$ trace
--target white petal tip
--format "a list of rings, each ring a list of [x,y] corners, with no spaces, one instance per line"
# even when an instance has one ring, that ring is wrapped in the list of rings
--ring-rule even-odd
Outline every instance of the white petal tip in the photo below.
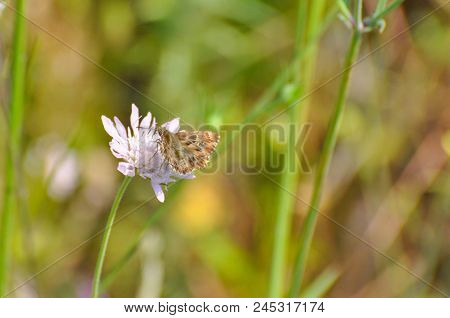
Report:
[[[162,125],[165,128],[170,132],[173,133],[177,133],[180,127],[179,121],[180,123],[180,118],[175,118],[170,121]]]
[[[107,117],[103,115],[101,117],[102,122],[104,126],[109,123],[111,122],[112,124],[112,121]]]
[[[156,196],[157,200],[162,203],[165,201],[165,197],[164,193],[160,184],[154,183],[152,181],[152,186]]]
[[[108,117],[102,115],[101,118],[103,126],[105,130],[109,135],[115,139],[119,137],[118,133],[114,124]]]

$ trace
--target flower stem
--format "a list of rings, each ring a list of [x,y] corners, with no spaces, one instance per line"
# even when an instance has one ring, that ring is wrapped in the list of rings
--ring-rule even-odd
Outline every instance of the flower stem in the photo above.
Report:
[[[351,70],[354,63],[357,57],[361,42],[361,33],[355,29],[347,54],[334,112],[329,123],[322,151],[320,155],[317,171],[315,177],[312,196],[310,206],[303,228],[300,240],[299,248],[294,267],[294,271],[291,289],[289,295],[291,297],[295,297],[299,294],[308,255],[311,244],[317,218],[320,201],[324,186],[324,182],[330,163],[333,151],[335,147],[338,132],[343,116],[345,101]]]
[[[307,103],[303,102],[289,110],[289,131],[288,129],[289,140],[286,150],[286,154],[283,173],[281,177],[281,181],[282,188],[279,193],[279,198],[278,209],[275,222],[274,238],[268,296],[271,297],[282,297],[283,291],[283,285],[288,241],[295,201],[289,193],[295,192],[297,187],[298,171],[296,159],[296,153],[295,134],[298,132],[296,128],[298,122],[303,123],[307,113]],[[309,11],[307,1],[300,0],[297,16],[297,31],[295,47],[295,58],[294,63],[292,63],[294,79],[294,83],[299,87],[298,95],[293,98],[295,100],[302,96],[305,91],[308,91],[312,80],[315,63],[315,57],[318,44],[318,36],[321,16],[325,1],[319,0],[310,3]],[[304,52],[308,48],[307,55],[303,57]]]
[[[364,28],[362,12],[363,10],[363,1],[361,0],[357,0],[356,3],[355,12],[356,24],[359,31],[362,31]]]
[[[117,210],[124,194],[126,190],[132,179],[131,177],[125,177],[123,181],[118,190],[109,214],[106,226],[104,232],[99,252],[95,269],[93,281],[92,286],[92,297],[96,298],[99,296],[100,282],[102,270],[106,253],[107,246],[109,241]]]
[[[383,11],[386,5],[387,1],[388,0],[378,0],[377,5],[375,10],[375,14],[378,14],[379,12]]]
[[[283,290],[283,281],[289,229],[291,214],[294,202],[285,192],[280,190],[277,213],[275,222],[274,237],[269,284],[268,297],[281,297]],[[289,136],[289,142],[286,146],[286,156],[284,162],[284,170],[280,181],[284,188],[293,189],[296,183],[296,170],[291,163],[293,152],[295,148],[295,141],[292,145],[293,141],[291,137],[293,126],[297,119],[299,113],[298,109],[299,105],[289,110],[289,119],[290,123],[288,132]],[[299,77],[296,70],[300,61],[297,58],[304,43],[306,25],[307,9],[307,2],[300,0],[298,5],[297,18],[297,25],[295,47],[295,59],[291,66],[296,69],[292,72],[296,75],[297,85]]]
[[[26,39],[24,14],[25,6],[25,0],[16,0],[16,12],[12,47],[11,78],[11,94],[9,114],[9,131],[8,150],[6,154],[5,189],[3,211],[1,218],[0,237],[0,296],[4,295],[7,287],[10,268],[12,243],[13,225],[13,214],[17,203],[15,198],[16,180],[16,169],[20,152],[21,136],[23,117],[25,86],[26,60]]]
[[[405,1],[403,0],[395,0],[387,6],[386,6],[384,2],[382,7],[381,4],[376,10],[374,15],[371,19],[372,21],[376,21],[383,18],[388,14],[395,9]]]
[[[145,224],[142,231],[135,240],[129,247],[127,251],[120,257],[116,263],[112,265],[110,270],[105,274],[103,279],[100,285],[100,292],[104,291],[115,279],[120,272],[127,264],[130,260],[136,253],[138,250],[143,237],[147,231],[166,211],[169,204],[159,205],[157,210],[150,215]]]

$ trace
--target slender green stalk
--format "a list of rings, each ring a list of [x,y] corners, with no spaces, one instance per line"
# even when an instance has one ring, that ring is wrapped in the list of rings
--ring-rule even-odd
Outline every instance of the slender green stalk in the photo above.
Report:
[[[286,149],[286,158],[284,164],[284,170],[281,179],[282,189],[279,194],[278,212],[276,218],[274,238],[268,296],[271,297],[281,297],[283,293],[283,285],[289,229],[291,229],[292,213],[295,201],[290,194],[284,190],[288,188],[289,192],[296,192],[298,172],[296,160],[295,134],[297,133],[296,126],[297,121],[303,123],[307,112],[307,104],[303,102],[289,111],[289,142]],[[315,55],[317,48],[321,14],[325,1],[319,0],[310,3],[310,7],[308,11],[307,1],[300,0],[299,5],[297,19],[297,31],[295,49],[295,60],[293,64],[294,70],[294,82],[299,88],[297,95],[292,98],[297,99],[307,90],[308,90],[312,80],[313,71],[315,64]],[[308,49],[307,56],[303,56],[306,49]]]
[[[308,286],[304,289],[300,295],[301,298],[317,298],[324,297],[327,292],[331,289],[336,282],[340,276],[342,272],[341,270],[332,265],[331,266],[322,271],[318,277]]]
[[[281,72],[277,76],[273,81],[271,85],[262,96],[255,104],[250,111],[241,122],[244,124],[253,122],[256,118],[271,111],[271,107],[278,105],[280,104],[275,98],[281,89],[287,82],[294,69],[296,75],[298,73],[295,65],[315,54],[311,53],[315,50],[317,41],[328,28],[335,17],[338,7],[339,6],[335,5],[330,7],[329,11],[320,24],[317,23],[318,28],[313,32],[309,32],[310,38],[303,49],[297,52],[295,60],[289,65]],[[325,2],[319,0],[320,4]],[[305,63],[305,65],[310,65],[312,64]]]
[[[170,202],[168,202],[163,205],[159,205],[157,209],[149,216],[144,225],[141,232],[135,240],[129,247],[125,253],[119,258],[117,262],[112,265],[110,270],[106,272],[102,281],[100,285],[100,293],[107,289],[110,284],[115,280],[117,276],[128,263],[138,250],[141,241],[147,231],[154,223],[158,221],[161,216],[167,211],[170,206]],[[172,196],[179,191],[180,187],[176,184],[170,187]]]
[[[268,295],[270,297],[281,297],[283,290],[283,282],[285,262],[289,229],[289,222],[294,202],[285,192],[280,190],[279,194],[278,211],[276,218],[270,277]],[[284,188],[291,189],[295,186],[296,172],[291,170],[291,163],[292,157],[295,147],[295,143],[291,138],[291,134],[292,124],[296,122],[298,114],[298,106],[290,109],[289,114],[290,121],[289,130],[289,143],[286,147],[286,157],[284,161],[284,171],[281,178],[281,183]],[[300,0],[297,15],[297,31],[295,46],[295,59],[293,66],[296,70],[299,66],[298,56],[304,43],[307,13],[307,1]],[[299,82],[300,76],[295,72],[297,85]]]
[[[285,263],[289,230],[290,220],[294,202],[289,197],[285,195],[285,191],[280,190],[279,195],[278,213],[276,219],[272,257],[268,296],[271,297],[281,297],[283,292],[283,286]],[[285,167],[284,166],[285,171],[282,176],[281,183],[284,189],[294,189],[296,182],[296,174],[292,171],[290,171],[289,162],[289,158],[292,157],[291,151],[294,149],[290,144],[287,148],[287,157],[284,163]]]
[[[294,53],[295,53],[295,57],[298,61],[298,57],[301,55],[301,51],[304,47],[306,39],[306,33],[308,14],[308,1],[304,0],[299,0],[297,14],[296,35]]]
[[[382,10],[380,8],[380,11],[377,10],[371,19],[371,21],[375,22],[383,18],[388,14],[399,6],[404,0],[395,0],[387,6]]]
[[[11,94],[9,114],[9,136],[8,145],[9,149],[6,153],[5,188],[3,212],[1,217],[0,238],[0,296],[4,295],[6,291],[10,269],[12,243],[13,225],[13,214],[17,203],[15,198],[16,178],[16,169],[20,154],[21,136],[24,107],[26,58],[26,44],[25,21],[23,16],[25,9],[25,0],[16,0],[16,11],[12,49],[11,80]]]
[[[326,0],[316,0],[311,3],[311,7],[309,11],[309,17],[307,27],[307,32],[305,35],[305,50],[308,50],[307,56],[305,57],[299,73],[301,73],[303,86],[303,92],[307,93],[311,91],[314,77],[319,40],[317,36],[320,32],[320,29],[323,22],[327,17],[321,19]],[[306,122],[309,106],[308,108],[309,99],[303,100],[301,110],[297,119],[301,124]],[[335,12],[335,10],[331,10],[331,12]]]
[[[361,33],[358,31],[354,31],[350,45],[346,57],[344,68],[334,112],[329,123],[325,140],[319,160],[317,171],[315,177],[312,196],[309,210],[303,228],[300,240],[299,248],[294,268],[294,272],[291,289],[289,295],[291,297],[295,297],[299,294],[308,255],[311,244],[316,222],[321,197],[323,190],[324,182],[330,163],[340,125],[343,115],[347,90],[352,67],[357,57],[361,42]]]
[[[340,11],[345,18],[349,21],[352,21],[353,19],[352,15],[346,3],[342,0],[338,0],[337,3],[339,7]]]
[[[386,6],[387,0],[378,0],[377,5],[375,10],[375,14],[377,14],[383,10],[384,10],[385,6]]]
[[[106,251],[114,222],[117,210],[124,194],[128,186],[132,179],[131,177],[125,177],[122,183],[119,188],[110,211],[107,222],[104,232],[98,256],[93,279],[92,288],[92,297],[96,298],[99,296],[100,282],[102,270],[106,253]]]
[[[362,32],[364,28],[362,13],[363,7],[362,9],[363,5],[362,0],[357,0],[356,2],[355,11],[356,23],[358,30]]]
[[[143,225],[140,233],[135,240],[129,247],[125,253],[112,265],[109,271],[105,273],[104,277],[100,285],[100,293],[106,290],[111,283],[116,279],[117,275],[121,272],[138,250],[141,241],[147,231],[154,223],[158,221],[163,214],[170,209],[174,201],[169,201],[164,204],[158,206],[154,212],[149,216]],[[181,180],[170,186],[171,196],[175,196],[180,190],[182,187],[183,183]]]

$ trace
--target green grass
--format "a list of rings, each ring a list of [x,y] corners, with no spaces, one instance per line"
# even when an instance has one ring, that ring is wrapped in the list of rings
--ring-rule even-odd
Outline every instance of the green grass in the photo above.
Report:
[[[108,287],[112,284],[118,275],[126,266],[135,254],[138,252],[141,241],[145,234],[149,229],[152,226],[161,218],[163,214],[167,212],[171,207],[172,209],[173,200],[169,200],[163,204],[158,205],[155,209],[157,209],[149,215],[144,224],[140,233],[129,246],[122,256],[116,261],[112,264],[109,270],[105,273],[104,277],[101,281],[100,286],[100,293],[106,291]],[[183,182],[179,182],[170,186],[171,194],[172,197],[176,196],[182,187]]]
[[[24,113],[25,87],[26,59],[26,39],[25,20],[23,16],[25,9],[25,0],[18,0],[16,3],[16,12],[12,47],[11,70],[11,89],[9,115],[8,146],[6,153],[4,203],[1,219],[0,236],[0,297],[6,293],[11,273],[11,259],[12,241],[14,222],[14,214],[17,209],[17,170],[20,165],[21,136]]]
[[[298,251],[294,267],[294,271],[291,289],[289,295],[291,297],[295,297],[299,294],[307,259],[312,241],[314,231],[317,218],[326,175],[328,171],[332,156],[335,146],[338,132],[343,118],[345,102],[352,66],[357,57],[361,42],[361,33],[354,31],[351,42],[347,53],[335,108],[328,127],[323,147],[321,152],[317,169],[315,176],[313,188],[313,192],[309,207],[310,207],[303,227],[299,244]]]
[[[406,6],[402,9],[410,19],[401,21],[386,35],[408,34],[408,46],[391,39],[393,47],[378,50],[379,40],[375,32],[364,45],[370,54],[370,75],[358,73],[349,75],[365,97],[343,102],[344,123],[335,127],[338,140],[324,142],[329,121],[331,128],[341,78],[333,76],[342,66],[352,33],[336,17],[339,7],[347,27],[363,21],[363,32],[382,31],[389,14],[402,0],[375,0],[363,11],[358,0],[311,0],[272,2],[254,0],[242,5],[242,1],[169,2],[161,8],[152,2],[145,6],[120,5],[105,0],[100,8],[92,2],[66,1],[49,3],[39,16],[31,16],[61,39],[57,41],[31,22],[29,26],[37,57],[32,61],[33,46],[28,41],[26,70],[18,57],[26,51],[17,49],[17,27],[12,26],[16,13],[7,7],[0,20],[4,33],[0,43],[0,103],[3,107],[0,142],[2,146],[0,184],[5,187],[0,194],[0,271],[2,290],[7,292],[27,281],[10,296],[69,297],[86,296],[85,282],[90,284],[96,264],[97,295],[132,296],[145,284],[142,273],[148,259],[141,259],[141,236],[156,225],[162,231],[164,279],[160,295],[173,297],[346,296],[346,281],[359,288],[354,294],[385,297],[440,296],[432,289],[374,256],[362,245],[355,256],[355,241],[346,238],[341,228],[322,221],[317,210],[305,208],[292,194],[302,197],[314,190],[316,196],[304,198],[329,215],[345,220],[344,227],[358,224],[359,234],[370,228],[370,241],[384,252],[391,245],[390,253],[443,290],[449,274],[442,272],[444,232],[439,230],[447,215],[431,213],[445,210],[450,192],[449,172],[443,163],[421,166],[423,156],[434,154],[430,163],[441,160],[440,132],[445,130],[445,94],[445,70],[449,67],[441,46],[446,43],[448,22],[440,18],[445,10],[435,13],[415,27],[416,21],[432,11],[430,6]],[[251,151],[251,157],[264,164],[270,156],[285,154],[285,167],[274,180],[289,192],[272,185],[261,175],[222,175],[223,167],[239,167],[241,154],[231,155],[242,141],[224,134],[217,153],[218,173],[183,182],[187,190],[178,196],[170,189],[170,200],[127,219],[122,226],[106,233],[99,254],[100,238],[66,255],[79,242],[84,241],[100,226],[105,226],[117,187],[113,170],[117,163],[104,144],[104,133],[97,120],[101,113],[114,113],[125,119],[132,101],[151,111],[160,124],[172,118],[70,50],[68,45],[145,93],[184,120],[198,124],[206,122],[262,125],[280,111],[277,123],[283,123],[285,135],[296,131],[288,126],[304,122],[321,123],[313,126],[303,147],[318,175],[304,176],[291,168],[296,161],[293,138],[284,146],[273,137]],[[61,143],[77,158],[77,183],[65,198],[55,198],[46,192],[64,169],[63,159],[46,168],[55,144]],[[142,182],[142,186],[128,188],[119,209],[129,210],[152,195],[150,184]],[[398,241],[403,236],[417,252],[412,259]],[[379,221],[393,211],[401,220],[398,226]],[[388,202],[399,188],[394,210],[379,208],[379,202]],[[330,159],[338,172],[334,181],[326,177]],[[341,160],[333,160],[335,143],[342,146]],[[20,77],[26,72],[26,95],[20,92]],[[409,178],[411,166],[427,178]],[[204,187],[213,187],[214,197],[205,196]],[[86,260],[100,260],[86,271]],[[328,164],[324,163],[325,146],[329,147]],[[114,211],[115,222],[121,220],[122,212]],[[49,270],[28,281],[44,267]],[[214,200],[215,204],[202,206],[205,200]],[[393,288],[388,288],[391,280],[400,282]],[[364,276],[367,265],[375,270]],[[14,9],[20,1],[8,1]],[[21,147],[20,131],[26,131]]]
[[[278,197],[278,206],[275,224],[274,237],[268,295],[270,297],[283,297],[283,283],[285,278],[286,266],[286,258],[289,236],[292,220],[292,213],[296,202],[289,193],[296,192],[297,182],[299,172],[296,155],[295,134],[298,133],[296,127],[305,122],[307,115],[307,103],[302,101],[289,109],[289,129],[288,131],[289,141],[285,148],[285,155],[284,169],[281,179],[281,186]],[[291,71],[293,79],[293,85],[298,88],[297,93],[288,100],[289,104],[301,98],[304,93],[308,93],[310,88],[314,72],[316,52],[319,38],[318,36],[322,18],[322,13],[325,2],[321,0],[312,2],[309,7],[306,1],[300,1],[297,16],[297,33],[296,37],[293,68]],[[302,57],[303,52],[308,48],[308,54]]]
[[[331,288],[339,278],[341,274],[341,270],[337,269],[335,266],[331,265],[320,273],[310,285],[306,287],[300,295],[300,297],[305,298],[315,298],[324,297]]]
[[[397,8],[405,0],[396,0],[392,1],[389,5],[386,6],[386,0],[380,0],[375,12],[375,13],[371,19],[372,21],[376,21],[380,19],[382,19],[388,14]]]
[[[132,179],[131,177],[125,177],[123,181],[118,190],[110,211],[105,229],[99,251],[92,284],[92,297],[95,298],[99,297],[102,270],[105,258],[109,240],[117,211],[124,194],[126,190]]]
[[[320,206],[321,199],[324,187],[324,183],[329,169],[337,138],[343,117],[344,113],[346,98],[352,67],[357,59],[364,30],[363,21],[363,0],[356,0],[354,7],[354,19],[356,23],[346,56],[337,98],[332,116],[328,125],[325,140],[319,158],[313,186],[313,191],[309,206],[309,209],[302,230],[295,263],[291,288],[289,292],[289,297],[298,297],[303,280],[309,252],[311,246]],[[403,2],[400,0],[393,2],[385,8],[386,2],[382,1],[378,5],[375,13],[371,20],[376,22]],[[346,6],[346,4],[342,4],[341,7]]]

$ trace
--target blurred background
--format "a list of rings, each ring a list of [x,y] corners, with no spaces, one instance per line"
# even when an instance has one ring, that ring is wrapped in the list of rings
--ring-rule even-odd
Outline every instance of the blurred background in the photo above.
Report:
[[[20,182],[18,189],[19,205],[15,216],[12,289],[43,269],[52,265],[12,293],[16,297],[88,297],[101,236],[88,240],[103,228],[122,175],[116,170],[117,160],[111,155],[108,144],[110,138],[102,127],[100,116],[117,117],[128,126],[131,102],[138,105],[142,113],[152,112],[160,124],[177,116],[195,127],[206,124],[216,127],[244,122],[279,75],[289,66],[294,50],[297,1],[229,0],[97,0],[40,0],[38,4],[27,1],[27,48],[26,104],[21,161],[17,162]],[[353,69],[345,114],[320,210],[445,292],[450,293],[450,172],[448,162],[450,150],[449,66],[450,39],[449,18],[450,6],[445,6],[365,59]],[[197,179],[181,181],[169,189],[164,205],[156,201],[149,181],[134,178],[118,211],[119,223],[114,226],[104,269],[103,294],[110,297],[266,297],[280,188],[261,174],[224,173],[224,166],[240,163],[224,162],[227,147],[219,148],[215,173],[198,173]],[[328,220],[319,216],[306,272],[302,296],[357,297],[425,297],[441,295]],[[335,2],[329,0],[323,10],[323,18],[311,88],[318,87],[341,70],[351,33],[336,16]],[[314,172],[340,80],[334,80],[308,96],[310,130],[303,148]],[[0,15],[0,165],[4,167],[7,138],[10,62],[14,12],[6,7]],[[385,32],[365,35],[360,56],[364,56],[446,1],[432,0],[409,0],[388,16]],[[295,200],[284,283],[288,287],[300,230],[308,206]],[[261,124],[290,105],[279,96],[288,83],[282,83],[271,103],[251,120]],[[300,173],[296,195],[309,202],[314,173]],[[282,144],[266,145],[273,153],[286,151]],[[375,1],[365,1],[367,13],[375,7]],[[282,125],[289,119],[284,114],[275,120]],[[0,169],[1,190],[4,185],[4,169]],[[281,175],[270,175],[277,182]]]

